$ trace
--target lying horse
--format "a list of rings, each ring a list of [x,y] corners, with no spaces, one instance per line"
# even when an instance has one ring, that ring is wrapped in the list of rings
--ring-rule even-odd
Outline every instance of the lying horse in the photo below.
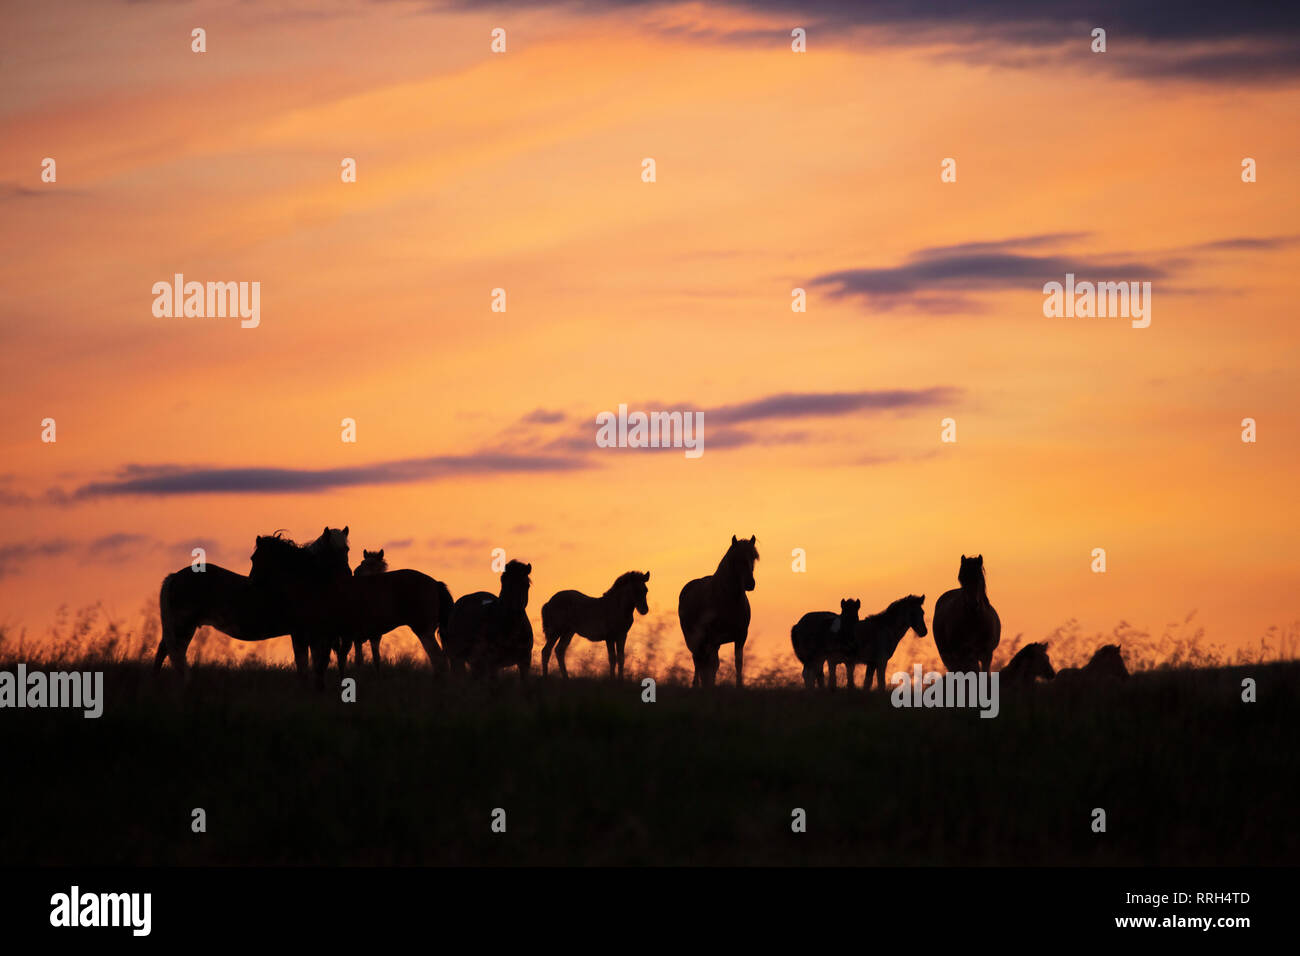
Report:
[[[1056,672],[1051,663],[1048,655],[1046,642],[1028,644],[1021,648],[1000,671],[1000,681],[1003,686],[1034,684],[1039,677],[1049,681],[1056,677]]]
[[[737,687],[743,686],[743,649],[747,637],[751,611],[746,593],[755,589],[754,565],[759,558],[755,537],[739,540],[733,535],[730,545],[713,574],[687,582],[680,593],[678,606],[679,620],[685,642],[695,662],[693,686],[714,686],[719,665],[719,651],[723,644],[734,643],[736,680]]]
[[[791,642],[795,655],[802,665],[802,673],[807,689],[825,685],[825,666],[833,641],[842,640],[842,635],[850,635],[857,625],[860,602],[856,599],[842,599],[840,613],[826,611],[808,612],[791,628]]]
[[[827,661],[830,671],[830,688],[835,689],[835,670],[840,661],[845,664],[847,684],[851,689],[854,685],[854,671],[857,663],[866,665],[863,690],[871,690],[874,674],[881,689],[885,687],[887,665],[902,638],[910,628],[918,638],[927,635],[923,606],[924,596],[909,595],[893,602],[883,611],[865,618],[857,623],[850,638],[833,643]]]
[[[958,576],[960,587],[946,592],[937,600],[934,615],[935,645],[946,668],[950,672],[990,671],[993,653],[1000,640],[1000,619],[988,599],[982,555],[969,558],[962,555]]]
[[[446,586],[425,574],[411,570],[392,571],[358,577],[325,570],[307,554],[307,550],[279,537],[259,537],[254,554],[251,578],[278,592],[286,607],[295,639],[310,646],[317,685],[323,686],[330,651],[341,651],[342,639],[351,640],[357,635],[382,634],[404,625],[412,628],[438,674],[446,670],[445,658],[436,637],[449,615],[451,600]]]
[[[161,634],[154,662],[155,674],[168,656],[179,673],[185,674],[187,650],[199,626],[210,626],[235,639],[243,641],[260,641],[291,634],[292,621],[278,589],[256,583],[249,577],[209,564],[202,570],[187,568],[168,575],[161,585],[159,598]],[[348,529],[327,529],[306,549],[323,567],[339,569],[347,567]],[[293,644],[295,662],[300,675],[306,676],[308,666],[308,648],[300,639]]]
[[[1079,679],[1094,681],[1101,681],[1127,678],[1129,674],[1122,655],[1120,644],[1109,644],[1099,648],[1083,668],[1063,668],[1057,672],[1057,679],[1067,682]]]
[[[455,602],[447,627],[443,630],[443,646],[453,670],[463,672],[467,663],[473,677],[493,676],[501,667],[518,666],[521,680],[526,680],[530,669],[533,643],[533,631],[526,613],[532,565],[510,560],[501,574],[499,596],[479,591],[464,596]]]
[[[548,662],[554,647],[558,669],[562,677],[568,678],[564,656],[572,639],[576,634],[594,642],[604,642],[607,646],[610,679],[622,679],[624,668],[624,652],[627,635],[634,621],[634,611],[646,616],[649,572],[629,571],[620,576],[600,598],[594,598],[575,590],[566,590],[557,593],[542,606],[541,615],[545,643],[541,655],[543,677],[547,676]]]

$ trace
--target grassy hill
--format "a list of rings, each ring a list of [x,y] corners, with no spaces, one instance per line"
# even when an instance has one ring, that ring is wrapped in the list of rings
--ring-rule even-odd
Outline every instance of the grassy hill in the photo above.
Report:
[[[1,863],[63,864],[1268,864],[1300,861],[1300,834],[1291,823],[1300,794],[1295,734],[1300,722],[1300,662],[1139,673],[1120,685],[1097,688],[1042,685],[1019,694],[1003,691],[1000,717],[980,720],[976,711],[894,709],[884,693],[813,694],[786,686],[704,692],[660,682],[655,703],[642,702],[640,683],[588,679],[436,685],[428,668],[409,664],[359,674],[357,703],[301,687],[290,670],[257,664],[200,667],[187,688],[168,670],[157,680],[144,664],[90,662],[60,667],[105,670],[105,716],[89,721],[75,711],[0,710],[0,749],[6,769],[0,800],[5,825]],[[1241,702],[1242,678],[1258,681],[1258,703]],[[207,833],[191,832],[191,810],[206,810]],[[1107,833],[1091,832],[1092,810],[1106,809]],[[795,807],[807,812],[807,833],[790,831]],[[494,808],[506,811],[506,833],[490,831]]]

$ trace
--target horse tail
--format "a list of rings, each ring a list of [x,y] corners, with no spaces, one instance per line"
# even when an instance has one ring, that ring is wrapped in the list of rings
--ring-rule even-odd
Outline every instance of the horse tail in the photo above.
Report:
[[[438,626],[438,631],[445,641],[445,629],[450,619],[454,604],[452,596],[446,584],[440,581],[436,581],[439,595]]]
[[[173,580],[175,573],[165,576],[160,589],[159,599],[160,621],[160,641],[155,655],[154,666],[154,672],[159,673],[172,645],[175,626],[173,609],[171,603],[171,592]]]

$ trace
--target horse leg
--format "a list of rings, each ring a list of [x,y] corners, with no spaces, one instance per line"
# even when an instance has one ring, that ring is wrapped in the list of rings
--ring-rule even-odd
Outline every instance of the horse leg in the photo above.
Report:
[[[160,643],[159,654],[164,651],[163,643],[166,645],[165,652],[170,658],[174,667],[182,677],[188,679],[188,673],[186,657],[187,649],[198,626],[187,621],[178,626],[174,625],[169,629],[170,633],[165,632]],[[161,668],[161,662],[155,657],[155,672]]]
[[[311,662],[313,666],[315,688],[319,691],[323,691],[325,684],[325,676],[330,660],[330,641],[322,635],[314,635],[307,641],[311,652]]]
[[[430,659],[436,676],[446,673],[448,669],[448,663],[447,658],[437,641],[435,635],[435,625],[417,632],[417,636]],[[376,652],[375,656],[376,664],[378,661],[377,646],[379,638],[374,638]]]
[[[615,644],[613,639],[606,640],[609,671],[608,679],[612,680],[615,678],[616,664],[616,651]]]
[[[738,639],[735,643],[734,653],[735,659],[736,686],[739,687],[743,686],[743,652],[744,648],[743,641]]]
[[[372,663],[377,673],[381,670],[380,649],[380,644],[382,635],[373,635],[369,640],[371,649]],[[358,666],[360,666],[361,656],[361,650],[364,639],[359,638],[357,641],[357,652]]]
[[[828,659],[829,690],[833,691],[836,690],[836,671],[838,664],[838,660],[832,657]]]
[[[305,638],[295,632],[291,637],[294,659],[298,676],[304,683],[308,677],[309,661],[309,649]]]
[[[550,658],[555,645],[559,639],[557,632],[552,628],[548,628],[544,627],[544,645],[541,654],[541,674],[544,679],[548,674],[548,667]]]
[[[814,688],[815,680],[812,664],[805,664],[802,669],[802,675],[806,689],[811,690]]]
[[[567,633],[559,638],[555,653],[557,666],[560,673],[563,678],[568,679],[568,675],[565,661],[565,657],[569,645],[574,635]]]
[[[625,648],[626,634],[620,639],[616,643],[618,672],[618,679],[622,681],[624,674]]]
[[[855,687],[855,672],[856,662],[851,659],[845,660],[846,680],[847,688],[851,690]]]

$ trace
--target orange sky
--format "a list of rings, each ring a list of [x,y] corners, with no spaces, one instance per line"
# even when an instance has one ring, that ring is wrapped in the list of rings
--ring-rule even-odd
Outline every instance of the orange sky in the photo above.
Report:
[[[533,618],[551,592],[572,587],[598,594],[628,568],[651,570],[651,612],[673,614],[681,584],[714,568],[732,534],[759,536],[752,642],[784,656],[794,619],[854,595],[872,612],[910,591],[933,598],[954,585],[960,554],[982,552],[1005,634],[1038,638],[1071,617],[1100,632],[1123,620],[1155,630],[1195,609],[1210,638],[1237,647],[1297,620],[1296,478],[1300,430],[1293,278],[1297,268],[1297,79],[1145,74],[1130,42],[1096,56],[1070,24],[1052,49],[1000,50],[940,35],[919,40],[868,25],[810,31],[806,55],[789,51],[790,18],[757,6],[433,10],[420,4],[86,5],[15,11],[0,43],[6,81],[0,91],[0,342],[0,623],[43,633],[58,606],[103,602],[128,617],[203,543],[215,562],[245,572],[253,536],[280,528],[307,540],[325,525],[351,525],[353,551],[386,545],[391,566],[414,566],[448,582],[453,593],[495,588],[491,549],[533,562]],[[706,410],[704,456],[595,448],[594,416],[617,408]],[[1041,284],[1063,278],[1062,261],[1088,279],[1153,281],[1153,323],[1043,317]],[[130,465],[202,477],[219,468],[258,484],[271,469],[373,468],[322,490],[140,494],[115,486]],[[180,272],[193,279],[261,282],[261,327],[228,319],[154,318],[151,285]],[[1052,263],[1018,278],[923,273],[917,287],[893,296],[817,278],[852,269],[895,280],[936,256],[945,270],[979,243],[1014,260]],[[850,411],[799,414],[789,396],[859,396]],[[434,457],[417,481],[388,481],[393,463]],[[508,53],[488,52],[492,27],[507,28]],[[341,158],[357,158],[358,183],[340,183]],[[524,460],[525,471],[501,471],[484,454]],[[792,288],[808,289],[808,312],[790,312]],[[942,158],[957,159],[958,182],[940,183]],[[1245,416],[1258,420],[1258,444],[1239,440]],[[879,392],[911,395],[896,407],[872,407]],[[192,27],[207,29],[207,53],[190,52]],[[1258,160],[1259,182],[1240,181],[1244,156]],[[357,420],[358,442],[340,442],[341,418]],[[57,419],[58,443],[39,441],[44,417]],[[507,289],[508,312],[489,311],[493,288]],[[958,442],[939,442],[944,417],[957,420]],[[1095,547],[1107,549],[1107,574],[1089,571]],[[642,158],[656,159],[658,182],[641,182]],[[40,182],[45,156],[57,160],[57,183]],[[807,573],[791,571],[792,548],[807,550]]]

